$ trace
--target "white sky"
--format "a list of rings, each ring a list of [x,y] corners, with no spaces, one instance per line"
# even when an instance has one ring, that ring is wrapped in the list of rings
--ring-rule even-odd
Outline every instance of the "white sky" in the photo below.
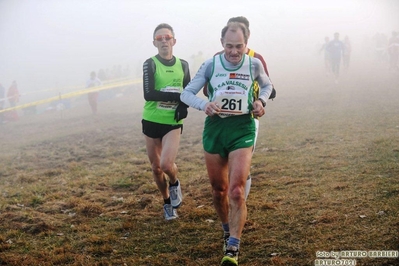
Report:
[[[359,40],[366,35],[371,36],[378,32],[383,32],[389,37],[393,30],[399,31],[399,0],[301,0],[248,0],[244,1],[208,0],[149,0],[145,1],[127,0],[0,0],[0,81],[7,89],[13,80],[17,80],[21,92],[57,87],[84,84],[91,70],[129,64],[131,68],[140,67],[144,60],[158,52],[152,45],[152,32],[159,23],[166,22],[173,26],[178,40],[174,50],[174,54],[189,61],[191,55],[202,51],[206,60],[220,49],[220,31],[230,17],[244,15],[250,20],[251,38],[248,45],[266,58],[270,67],[278,65],[285,58],[293,58],[311,54],[317,43],[323,42],[324,36],[332,36],[335,31],[341,32],[342,39],[347,34],[354,40]]]

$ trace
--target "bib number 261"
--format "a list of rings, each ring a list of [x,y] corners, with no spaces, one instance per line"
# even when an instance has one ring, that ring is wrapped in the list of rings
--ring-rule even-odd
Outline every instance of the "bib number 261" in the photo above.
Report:
[[[223,110],[230,111],[241,111],[242,109],[242,100],[230,99],[225,98],[223,99],[222,100],[222,105],[221,109]]]

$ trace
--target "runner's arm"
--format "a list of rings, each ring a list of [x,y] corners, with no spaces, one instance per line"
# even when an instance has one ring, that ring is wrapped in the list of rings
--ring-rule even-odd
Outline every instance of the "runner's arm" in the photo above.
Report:
[[[267,74],[266,73],[260,60],[256,58],[252,58],[252,70],[254,74],[255,79],[258,83],[260,87],[259,96],[260,97],[257,97],[262,99],[266,102],[269,98],[270,95],[272,91],[273,86]]]
[[[198,110],[205,110],[205,106],[208,102],[207,100],[197,97],[196,95],[208,81],[211,75],[213,58],[211,58],[204,63],[195,76],[190,82],[184,89],[180,97],[182,102]]]

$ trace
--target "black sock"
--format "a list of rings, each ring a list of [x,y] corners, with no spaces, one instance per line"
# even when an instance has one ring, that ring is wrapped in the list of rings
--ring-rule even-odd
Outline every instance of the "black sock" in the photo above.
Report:
[[[164,204],[171,204],[171,202],[170,197],[166,199],[164,199]]]
[[[178,186],[179,184],[179,180],[178,180],[173,184],[172,185],[169,181],[169,185],[172,186]]]

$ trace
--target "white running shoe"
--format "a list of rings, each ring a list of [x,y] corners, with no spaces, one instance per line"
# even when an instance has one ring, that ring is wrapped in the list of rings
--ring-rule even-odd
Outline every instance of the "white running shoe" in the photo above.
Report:
[[[178,179],[178,185],[176,186],[169,186],[169,191],[171,202],[171,206],[172,204],[173,208],[179,208],[182,202],[182,194],[181,189],[180,182]]]
[[[176,209],[173,208],[171,204],[164,204],[163,208],[164,210],[164,216],[166,220],[172,220],[177,218],[178,217]]]

